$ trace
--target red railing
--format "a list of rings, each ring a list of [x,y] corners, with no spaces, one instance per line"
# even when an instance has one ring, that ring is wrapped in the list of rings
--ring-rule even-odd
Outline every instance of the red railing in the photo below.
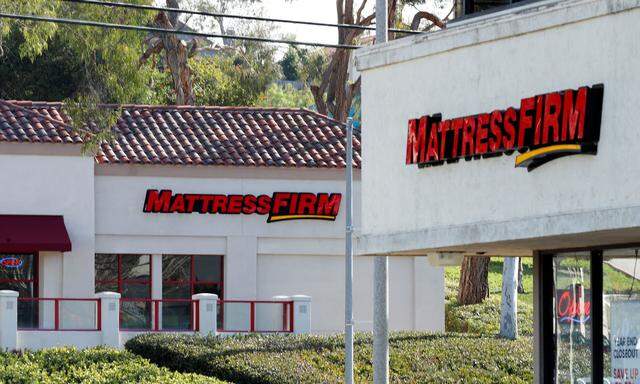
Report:
[[[142,299],[122,298],[120,301],[120,329],[128,331],[199,331],[199,303],[197,300],[185,299]],[[184,327],[185,319],[188,325]],[[185,308],[188,313],[183,313]]]
[[[218,332],[243,333],[291,333],[294,329],[294,308],[293,301],[246,300],[218,300]],[[281,311],[272,307],[274,306],[282,306]],[[258,307],[263,310],[257,310]],[[279,318],[281,312],[281,321]]]
[[[99,298],[26,298],[18,297],[18,329],[23,330],[64,331],[101,331],[101,302]],[[95,303],[95,305],[89,313],[93,312],[96,316],[92,319],[88,318],[88,312],[85,306],[76,305],[61,309],[61,304],[70,303],[79,303],[84,302]],[[46,304],[52,302],[53,318],[51,318],[51,310]],[[86,327],[82,324],[88,324],[90,319],[91,325]],[[63,320],[61,323],[61,314]]]

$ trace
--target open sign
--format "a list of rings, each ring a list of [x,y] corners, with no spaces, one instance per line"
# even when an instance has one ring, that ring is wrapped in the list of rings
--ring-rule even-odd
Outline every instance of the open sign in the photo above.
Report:
[[[559,290],[557,293],[557,302],[556,306],[557,310],[557,314],[561,323],[585,323],[590,320],[591,308],[590,292],[579,285],[575,285],[565,290]]]
[[[0,265],[5,268],[12,268],[16,269],[22,267],[23,264],[23,260],[19,258],[15,257],[6,257],[1,259],[0,260]]]

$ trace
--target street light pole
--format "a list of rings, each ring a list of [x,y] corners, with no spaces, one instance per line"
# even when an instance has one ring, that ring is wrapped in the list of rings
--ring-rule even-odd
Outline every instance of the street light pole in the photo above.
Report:
[[[389,354],[388,321],[389,316],[388,307],[388,257],[386,256],[375,256],[374,267],[374,348],[374,359],[373,363],[374,373],[374,384],[389,384]],[[376,38],[375,43],[379,44],[387,42],[388,34],[388,11],[387,0],[376,0]]]
[[[354,324],[353,311],[353,249],[352,245],[353,237],[353,204],[352,193],[353,171],[353,123],[352,118],[348,118],[347,122],[346,141],[346,218],[345,238],[346,240],[345,253],[345,373],[345,384],[354,384],[353,343]]]

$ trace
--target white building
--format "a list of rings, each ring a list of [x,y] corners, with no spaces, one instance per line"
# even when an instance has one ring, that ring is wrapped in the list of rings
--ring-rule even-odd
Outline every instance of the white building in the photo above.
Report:
[[[613,383],[636,382],[640,368],[635,340],[640,336],[640,318],[636,309],[638,284],[631,284],[638,276],[634,266],[640,246],[640,163],[636,160],[640,139],[640,2],[636,0],[527,0],[489,13],[471,14],[449,24],[445,30],[402,39],[357,51],[357,65],[362,74],[363,153],[362,184],[362,207],[377,207],[363,210],[361,254],[421,255],[448,252],[470,255],[533,256],[535,268],[535,317],[536,383]],[[474,10],[474,1],[466,0],[467,10]]]
[[[126,106],[114,131],[114,142],[102,145],[96,157],[81,155],[83,134],[70,132],[61,104],[0,101],[0,275],[0,288],[19,291],[17,348],[73,343],[69,328],[97,328],[96,302],[75,302],[67,299],[93,298],[95,292],[112,291],[121,292],[121,340],[140,330],[193,329],[190,299],[194,293],[216,293],[222,301],[218,309],[219,331],[290,330],[288,306],[275,328],[260,324],[260,314],[274,310],[256,300],[273,300],[274,296],[306,295],[312,297],[310,332],[338,332],[344,329],[344,198],[344,127],[312,111],[235,108]],[[401,257],[391,262],[391,324],[393,329],[442,330],[444,326],[443,269],[431,267],[423,257]],[[372,302],[372,258],[358,257],[355,263],[355,314],[357,330],[371,330]],[[360,172],[355,170],[355,226],[360,226]],[[360,140],[356,131],[355,167],[360,165]],[[98,344],[100,340],[86,336],[78,345]]]

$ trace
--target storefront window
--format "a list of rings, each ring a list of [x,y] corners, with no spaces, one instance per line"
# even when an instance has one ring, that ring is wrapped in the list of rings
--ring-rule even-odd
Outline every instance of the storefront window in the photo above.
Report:
[[[7,290],[13,290],[19,292],[19,298],[32,298],[37,296],[37,257],[33,254],[0,254],[0,289]],[[18,301],[18,328],[37,328],[38,324],[38,303],[34,301]]]
[[[107,254],[96,254],[95,258],[96,292],[112,291],[121,293],[121,312],[120,319],[122,329],[149,329],[151,325],[151,274],[151,255]]]
[[[163,299],[191,299],[192,294],[203,293],[215,293],[222,299],[222,288],[223,260],[222,256],[197,255],[163,255],[162,260],[163,290]],[[192,316],[190,304],[181,302],[163,302],[162,321],[163,329],[188,329],[191,325]]]
[[[604,383],[616,384],[638,383],[640,379],[640,281],[636,281],[640,278],[639,249],[616,249],[603,251],[603,345]]]
[[[592,363],[591,336],[591,285],[590,252],[585,252],[560,254],[555,256],[553,265],[555,297],[554,304],[554,314],[556,377],[556,384],[579,384],[591,382],[591,367]]]

